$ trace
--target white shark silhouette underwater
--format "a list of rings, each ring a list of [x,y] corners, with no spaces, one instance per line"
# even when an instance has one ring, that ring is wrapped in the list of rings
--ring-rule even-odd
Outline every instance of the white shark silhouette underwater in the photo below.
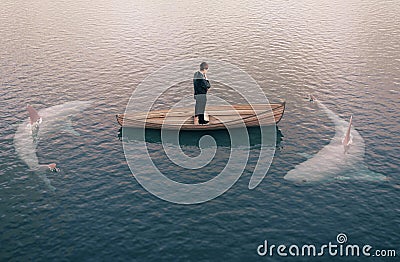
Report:
[[[284,176],[285,180],[302,183],[309,183],[326,181],[352,179],[356,180],[379,181],[387,180],[386,176],[369,170],[364,160],[365,150],[365,145],[364,140],[358,132],[352,126],[352,115],[349,122],[345,121],[331,111],[311,94],[310,101],[317,103],[319,107],[323,109],[335,125],[335,134],[328,145],[324,147],[317,153],[307,160],[297,165]]]
[[[46,172],[52,171],[55,172],[59,171],[55,163],[47,164],[40,164],[36,151],[38,142],[40,138],[55,132],[62,131],[67,131],[75,135],[80,135],[72,127],[70,117],[86,109],[91,105],[91,101],[73,101],[43,109],[38,112],[31,106],[27,104],[27,109],[29,113],[29,121],[22,122],[17,128],[17,130],[14,136],[14,146],[20,159],[24,161],[33,172],[37,173],[42,180],[43,180],[50,190],[54,191],[56,188],[52,186],[50,180],[46,177]]]

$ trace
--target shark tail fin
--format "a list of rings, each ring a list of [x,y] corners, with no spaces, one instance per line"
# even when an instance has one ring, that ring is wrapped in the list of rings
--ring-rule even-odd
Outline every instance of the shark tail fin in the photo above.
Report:
[[[42,121],[42,119],[38,113],[32,106],[28,104],[27,106],[27,110],[29,114],[30,121],[30,125],[33,126],[35,124],[40,124]]]
[[[56,163],[52,163],[47,165],[48,169],[52,172],[60,172],[60,171],[59,167],[58,169]]]
[[[45,170],[53,172],[60,172],[60,170],[57,166],[56,163],[51,163],[49,164],[42,164],[40,165],[41,171],[45,171]]]

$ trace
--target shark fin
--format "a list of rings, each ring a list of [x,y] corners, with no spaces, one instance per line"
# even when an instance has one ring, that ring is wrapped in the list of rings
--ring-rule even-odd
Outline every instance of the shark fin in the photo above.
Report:
[[[352,123],[352,115],[350,116],[349,125],[345,134],[344,138],[342,139],[342,143],[344,147],[344,153],[348,153],[347,152],[349,148],[352,143],[351,129]]]
[[[30,125],[33,126],[35,124],[40,124],[42,122],[42,118],[41,117],[37,112],[32,106],[28,104],[27,106],[27,110],[29,114],[30,121]]]
[[[353,137],[354,136],[350,135],[350,139],[348,143],[346,144],[349,146],[353,143],[353,139],[352,141]]]

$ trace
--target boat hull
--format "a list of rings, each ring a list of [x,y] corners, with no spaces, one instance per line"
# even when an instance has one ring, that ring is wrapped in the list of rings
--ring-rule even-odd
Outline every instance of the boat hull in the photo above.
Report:
[[[218,106],[210,106],[205,109],[209,119],[209,123],[204,125],[196,124],[194,120],[194,108],[176,108],[169,110],[156,110],[148,112],[142,112],[134,114],[117,114],[116,117],[119,124],[123,127],[128,127],[152,129],[188,130],[219,130],[233,128],[263,126],[269,126],[276,125],[281,119],[285,110],[285,102],[280,103],[248,105]]]

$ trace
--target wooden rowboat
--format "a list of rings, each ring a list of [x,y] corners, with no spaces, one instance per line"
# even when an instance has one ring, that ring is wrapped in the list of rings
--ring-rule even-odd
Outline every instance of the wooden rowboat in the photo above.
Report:
[[[216,130],[239,127],[243,126],[243,122],[247,127],[262,126],[269,126],[277,124],[282,118],[285,108],[285,102],[280,103],[247,105],[209,106],[205,109],[208,116],[209,123],[204,125],[195,124],[194,116],[194,108],[174,108],[170,110],[157,110],[146,112],[141,112],[133,114],[117,114],[116,117],[119,124],[123,127],[127,127],[140,128],[144,126],[148,129],[159,129],[184,130]]]

